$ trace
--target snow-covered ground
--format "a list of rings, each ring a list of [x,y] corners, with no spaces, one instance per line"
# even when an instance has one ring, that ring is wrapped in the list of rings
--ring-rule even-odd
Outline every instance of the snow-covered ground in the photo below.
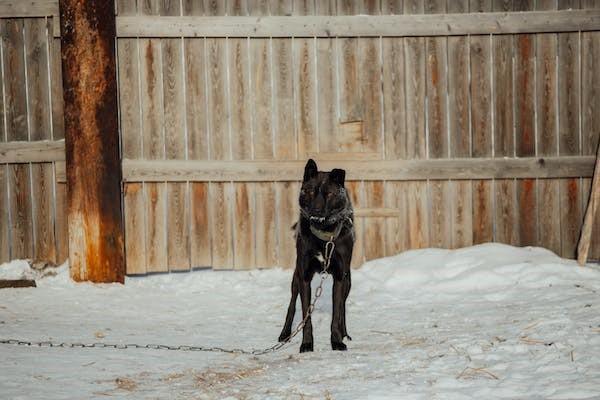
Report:
[[[353,273],[353,285],[347,309],[348,331],[354,340],[348,343],[348,352],[330,351],[331,280],[314,316],[315,353],[298,354],[299,338],[280,352],[259,357],[213,353],[175,352],[166,350],[62,349],[0,345],[0,399],[88,399],[92,398],[195,399],[251,398],[320,399],[493,399],[497,398],[564,399],[600,398],[600,271],[596,264],[583,268],[544,249],[487,244],[454,251],[432,249],[413,251],[367,263]],[[57,276],[38,279],[38,289],[0,289],[0,338],[86,342],[186,344],[190,345],[257,348],[273,345],[280,332],[289,298],[290,270],[227,272],[202,271],[127,279],[126,286],[70,283],[65,268]],[[27,268],[25,261],[0,266],[0,277],[20,277]]]

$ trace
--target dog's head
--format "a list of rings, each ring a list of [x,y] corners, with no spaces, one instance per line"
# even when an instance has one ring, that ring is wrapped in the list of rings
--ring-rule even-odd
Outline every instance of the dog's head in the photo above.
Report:
[[[349,197],[344,186],[345,180],[345,171],[342,169],[334,169],[330,172],[318,171],[318,167],[314,160],[309,159],[305,167],[304,176],[299,199],[300,207],[304,216],[310,220],[311,224],[319,226],[325,226],[337,223],[339,219],[346,217],[348,213],[352,210]]]

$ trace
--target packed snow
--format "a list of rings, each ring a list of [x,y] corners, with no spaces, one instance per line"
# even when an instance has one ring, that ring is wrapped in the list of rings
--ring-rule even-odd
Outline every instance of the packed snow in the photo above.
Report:
[[[281,351],[263,356],[134,349],[70,349],[0,345],[0,399],[99,399],[110,398],[143,399],[279,399],[468,399],[579,399],[600,398],[600,270],[596,264],[581,267],[542,248],[518,248],[497,244],[487,244],[456,250],[424,249],[372,261],[352,272],[353,284],[347,307],[348,331],[352,338],[345,353],[330,350],[331,278],[313,316],[315,352],[299,354],[299,336]],[[43,341],[99,342],[263,348],[274,344],[282,326],[289,297],[292,270],[215,271],[207,270],[128,278],[125,285],[76,283],[69,281],[67,267],[62,265],[55,275],[37,279],[38,288],[0,290],[0,338]],[[36,277],[24,260],[0,265],[0,278]]]

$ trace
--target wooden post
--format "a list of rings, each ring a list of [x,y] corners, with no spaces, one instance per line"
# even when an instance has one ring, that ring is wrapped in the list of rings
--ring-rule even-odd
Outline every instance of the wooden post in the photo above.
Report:
[[[597,151],[595,169],[592,182],[591,190],[584,220],[581,233],[577,251],[578,256],[577,261],[582,267],[586,263],[589,250],[594,218],[599,207],[600,203],[600,144],[599,142]]]
[[[115,52],[115,14],[113,1],[99,0],[59,0],[62,50],[63,88],[65,115],[65,131],[69,256],[71,277],[77,281],[108,282],[123,282],[125,270],[120,187],[121,175],[119,152],[117,94]]]

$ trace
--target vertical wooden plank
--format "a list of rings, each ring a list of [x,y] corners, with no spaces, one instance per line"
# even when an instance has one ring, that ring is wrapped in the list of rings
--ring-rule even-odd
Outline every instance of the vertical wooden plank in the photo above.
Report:
[[[6,165],[0,165],[0,264],[10,260],[10,240],[9,229],[10,225],[8,212],[9,208],[8,192],[7,167]],[[0,142],[4,142],[4,137],[3,134],[0,138]]]
[[[122,158],[130,159],[142,158],[142,143],[140,110],[140,98],[138,44],[138,39],[117,39],[117,55],[119,71],[119,97]],[[144,189],[143,183],[126,183],[123,189],[126,268],[127,274],[144,274],[146,270],[146,255],[145,240],[140,240],[146,233],[145,218]],[[118,15],[135,15],[137,11],[135,0],[119,0],[118,5]]]
[[[273,76],[273,93],[275,109],[273,111],[274,117],[274,150],[276,158],[290,160],[296,158],[297,147],[294,123],[294,103],[292,53],[292,39],[286,38],[272,38]]]
[[[229,93],[230,125],[232,140],[232,151],[234,160],[252,159],[253,140],[252,99],[253,90],[250,86],[250,78],[251,72],[249,50],[249,39],[232,38],[227,40],[229,73]],[[233,183],[235,195],[234,212],[235,225],[234,236],[234,269],[255,267],[254,218],[254,183],[236,182]],[[248,8],[246,1],[240,0],[228,3],[227,15],[248,15]]]
[[[205,38],[184,38],[184,47],[185,86],[186,102],[186,122],[188,142],[188,160],[207,160],[209,144],[208,129],[207,100]],[[206,267],[212,265],[209,214],[209,196],[208,182],[190,182],[190,245],[190,264],[192,268],[199,267]],[[205,10],[203,1],[183,0],[184,15],[204,15]]]
[[[363,150],[375,152],[383,154],[383,123],[382,119],[383,101],[381,74],[382,70],[381,57],[381,38],[358,38],[359,84],[363,113]],[[386,230],[386,220],[382,217],[365,218],[364,234],[365,256],[368,260],[385,256]],[[385,182],[370,181],[363,183],[366,206],[372,208],[380,208],[384,206],[385,198]],[[381,13],[380,0],[365,1],[358,11],[362,14],[377,15]]]
[[[493,107],[493,115],[494,157],[511,157],[515,156],[513,109],[514,100],[513,93],[513,37],[509,35],[493,35],[492,39],[493,97],[492,101]],[[518,210],[516,198],[516,184],[514,179],[495,180],[494,187],[495,204],[494,213],[495,234],[494,241],[513,245],[519,244],[518,215]],[[493,11],[498,12],[512,11],[512,0],[493,0]]]
[[[559,155],[580,155],[580,128],[579,123],[580,113],[580,65],[579,61],[580,53],[579,33],[558,33],[558,89]],[[561,248],[561,257],[575,258],[580,229],[583,219],[583,214],[581,206],[581,190],[579,178],[559,179],[560,206]],[[575,9],[580,7],[579,0],[559,1],[559,9]]]
[[[185,159],[186,153],[185,102],[183,72],[183,39],[162,39],[163,91],[164,120],[166,159]],[[187,199],[189,197],[188,190],[188,183],[167,183],[167,260],[169,269],[178,271],[190,269],[189,238],[189,211]],[[179,2],[163,1],[161,5],[161,15],[170,16],[181,16],[181,6]]]
[[[302,159],[306,158],[308,153],[317,151],[318,149],[316,126],[316,86],[315,77],[316,75],[314,61],[315,46],[314,39],[300,38],[293,38],[293,61],[295,97],[295,111],[298,153],[298,157]],[[309,15],[314,14],[314,3],[311,1],[304,1],[298,0],[294,2],[294,15]]]
[[[271,69],[272,57],[272,49],[270,39],[255,38],[250,40],[250,52],[251,66],[253,130],[254,159],[273,159],[274,153],[272,98],[272,73]],[[255,239],[255,262],[258,267],[271,267],[277,264],[276,210],[275,187],[274,183],[261,182],[255,184],[254,215]],[[251,15],[269,15],[269,2],[262,0],[250,0],[249,5],[249,11]]]
[[[408,224],[407,186],[406,182],[392,181],[385,182],[385,206],[389,208],[397,209],[401,215],[394,218],[392,217],[386,218],[386,231],[385,256],[394,255],[409,249],[409,236],[407,228]]]
[[[272,74],[273,78],[274,116],[274,155],[276,159],[297,159],[297,144],[294,126],[295,118],[294,109],[293,66],[292,39],[284,38],[272,38]],[[297,220],[299,212],[298,202],[299,182],[277,182],[275,185],[277,209],[277,221],[278,265],[284,268],[293,268],[295,264],[295,239],[294,232],[291,227]],[[272,15],[292,15],[292,0],[272,0],[270,6]]]
[[[448,137],[446,92],[448,84],[446,71],[447,67],[447,39],[443,37],[427,37],[425,40],[427,65],[426,80],[427,112],[427,123],[428,129],[427,133],[429,144],[429,158],[448,158],[449,141]],[[428,14],[444,14],[446,11],[446,2],[442,0],[425,0],[425,12]]]
[[[337,80],[335,67],[336,63],[335,56],[335,39],[327,38],[316,38],[317,48],[317,69],[316,67],[318,121],[317,125],[318,147],[321,152],[334,152],[339,151],[337,128],[338,124],[337,111],[336,87]],[[317,3],[322,7],[317,7],[317,13],[321,15],[330,8],[332,2],[327,1]]]
[[[384,125],[384,147],[385,151],[384,158],[389,159],[405,159],[407,154],[406,147],[407,136],[406,123],[405,68],[404,38],[382,38],[382,57]],[[386,234],[385,252],[387,256],[397,254],[408,249],[408,236],[406,228],[408,223],[407,202],[406,192],[408,185],[404,182],[397,182],[387,181],[385,185],[385,206],[399,210],[401,216],[394,218],[386,218],[385,224]],[[382,14],[403,14],[403,9],[402,1],[384,1],[382,3]]]
[[[492,80],[490,74],[491,51],[489,35],[472,35],[470,39],[470,58],[471,80],[470,94],[471,100],[471,113],[472,157],[488,157],[492,155],[492,139],[491,102],[491,88]],[[488,242],[493,240],[492,180],[474,180],[473,185],[473,239],[474,243]],[[488,12],[492,9],[490,0],[482,1],[470,0],[470,12]]]
[[[386,230],[384,217],[371,217],[366,218],[364,231],[365,259],[369,260],[382,257],[386,254]],[[385,200],[384,182],[380,181],[367,181],[363,182],[366,200],[366,207],[373,208],[383,208]]]
[[[298,221],[299,211],[298,199],[300,188],[300,182],[278,182],[276,185],[276,194],[278,202],[277,227],[277,239],[279,246],[278,265],[284,268],[294,268],[296,256],[295,237],[295,232],[292,228],[293,224]]]
[[[429,231],[428,212],[429,208],[427,200],[427,188],[426,183],[418,181],[407,181],[408,224],[409,238],[409,245],[411,249],[429,247],[430,243],[429,239],[430,235]]]
[[[163,117],[164,111],[163,107],[162,60],[161,43],[159,39],[138,39],[141,91],[141,121],[143,145],[143,159],[161,159],[165,157],[165,142],[163,126],[164,122]],[[162,182],[144,184],[144,195],[146,207],[146,231],[145,240],[147,272],[164,272],[168,270],[167,259],[167,223],[166,218],[167,196],[166,183]],[[158,0],[140,2],[139,12],[144,15],[157,15],[159,11]]]
[[[407,159],[426,158],[425,106],[425,92],[426,80],[425,51],[424,38],[414,37],[409,38],[405,38],[405,75],[406,105]],[[405,0],[404,7],[405,14],[416,14],[423,13],[423,1],[413,0]]]
[[[457,248],[469,246],[473,244],[473,218],[472,193],[473,193],[471,181],[453,181],[451,187],[451,196],[453,200],[452,205],[452,224],[453,228],[452,241],[452,247]]]
[[[229,114],[227,84],[227,39],[217,38],[206,38],[208,72],[208,109],[210,134],[209,149],[209,158],[216,160],[226,160],[231,159],[231,143],[227,118]],[[234,264],[233,237],[233,185],[229,182],[215,182],[209,184],[210,212],[212,231],[212,261],[214,269],[232,268]],[[207,15],[225,15],[225,2],[212,2],[208,3]]]
[[[428,152],[428,158],[447,158],[449,154],[448,122],[448,114],[446,94],[448,85],[447,70],[447,38],[439,37],[429,37],[425,39],[426,53],[426,69],[427,120]],[[439,180],[428,182],[428,187],[430,199],[430,246],[441,248],[450,248],[452,242],[450,206],[450,182]],[[425,12],[431,14],[442,14],[446,12],[446,2],[441,0],[425,0]]]
[[[271,72],[270,65],[271,59],[269,39],[255,38],[250,40],[251,55],[252,95],[253,131],[254,159],[272,159],[273,155],[272,119],[271,108]]]
[[[544,34],[536,34],[537,61],[536,68],[536,92],[537,138],[538,156],[558,155],[557,100],[557,36],[554,32]],[[540,179],[538,183],[538,196],[539,245],[547,248],[560,255],[561,251],[560,234],[560,217],[559,181],[554,179]],[[536,10],[549,10],[556,9],[556,0],[539,0],[536,5]]]
[[[358,38],[337,38],[338,75],[339,83],[338,95],[340,122],[353,121],[360,121],[364,119],[363,104],[360,98],[358,46]],[[348,0],[337,1],[337,15],[354,15],[359,13],[359,2]],[[347,150],[354,151],[358,151],[362,150],[361,142],[354,137],[346,138],[342,136],[339,140]]]
[[[385,159],[406,159],[406,139],[407,135],[406,126],[405,65],[404,38],[382,38],[383,78],[384,136]],[[398,209],[401,216],[394,218],[385,218],[386,238],[385,255],[393,255],[408,249],[408,237],[406,229],[408,219],[406,194],[407,186],[405,182],[390,182],[385,182],[385,201],[386,207]],[[401,14],[403,11],[401,2],[397,3],[383,1],[382,6],[382,14]]]
[[[133,275],[146,273],[146,260],[145,241],[139,239],[144,238],[145,232],[145,227],[144,188],[142,183],[129,183],[124,185],[123,193],[124,199],[124,214],[126,269],[126,273]]]
[[[421,159],[427,157],[425,108],[427,67],[426,63],[425,40],[421,37],[404,38],[405,62],[406,117],[406,131],[407,135],[406,150],[407,159]],[[429,215],[427,181],[411,181],[406,184],[407,192],[409,239],[410,248],[422,248],[429,246]],[[405,0],[404,5],[404,14],[422,14],[424,10],[424,0]]]
[[[29,18],[24,20],[24,29],[26,56],[27,79],[28,123],[30,140],[47,140],[52,139],[51,125],[50,84],[48,74],[49,63],[46,18]],[[51,163],[36,163],[31,165],[32,183],[32,215],[34,230],[34,259],[56,261],[56,245],[54,233],[54,190],[53,167]]]
[[[8,166],[0,163],[0,264],[10,260],[10,237],[9,230],[10,226],[9,213],[8,184],[7,174]],[[5,119],[4,94],[4,76],[0,74],[0,143],[5,142],[6,140]],[[4,39],[2,23],[0,20],[0,57],[4,49]],[[0,69],[3,69],[4,65],[3,58],[0,58]]]
[[[382,90],[381,73],[382,69],[381,60],[381,38],[358,38],[358,70],[360,97],[363,123],[362,142],[364,151],[377,152],[382,153],[383,149],[382,114]],[[370,1],[365,1],[363,5],[359,10],[360,14],[375,15],[380,15],[380,7],[379,0],[372,0]]]
[[[385,159],[405,159],[407,154],[406,149],[407,134],[406,123],[405,69],[404,39],[400,38],[391,38],[387,37],[382,39],[383,55],[383,79],[384,123]]]
[[[514,38],[514,100],[515,152],[517,157],[528,157],[536,155],[535,123],[535,57],[536,53],[535,40],[535,34],[516,34]],[[519,242],[521,246],[532,246],[537,245],[538,228],[537,211],[537,181],[530,179],[518,179],[517,184]],[[514,11],[532,11],[534,7],[533,0],[514,2]]]
[[[355,217],[354,220],[355,233],[356,231],[351,266],[353,268],[358,268],[366,261],[365,244],[364,217]],[[345,185],[348,191],[353,207],[354,208],[359,208],[363,205],[362,195],[364,190],[362,181],[347,181]]]
[[[448,38],[448,107],[449,151],[451,157],[471,157],[471,138],[469,112],[469,49],[468,36],[453,36]],[[473,242],[473,218],[471,181],[461,181],[451,181],[451,191],[452,239],[452,248],[470,246]],[[468,0],[452,1],[447,3],[449,13],[464,13],[469,11],[469,4]]]
[[[8,141],[15,140],[28,141],[28,123],[23,38],[23,19],[6,19],[0,21],[2,32],[3,50],[4,76],[11,78],[5,81],[5,114],[7,131],[6,136]],[[11,218],[11,259],[33,257],[33,234],[31,201],[30,164],[8,165],[9,194],[10,193],[9,205]]]
[[[276,217],[275,206],[276,202],[275,197],[275,187],[273,183],[267,182],[261,182],[256,184],[255,191],[255,220],[256,234],[255,238],[256,244],[256,265],[259,267],[274,267],[277,263],[277,255]]]
[[[50,68],[51,89],[52,119],[53,136],[55,140],[64,138],[64,109],[62,83],[61,49],[60,38],[52,38],[49,34],[51,63]],[[66,193],[66,184],[55,182],[55,235],[57,251],[57,262],[62,264],[68,257],[68,237]],[[48,33],[54,31],[53,25],[60,22],[55,18],[51,18],[51,25],[48,29]]]

